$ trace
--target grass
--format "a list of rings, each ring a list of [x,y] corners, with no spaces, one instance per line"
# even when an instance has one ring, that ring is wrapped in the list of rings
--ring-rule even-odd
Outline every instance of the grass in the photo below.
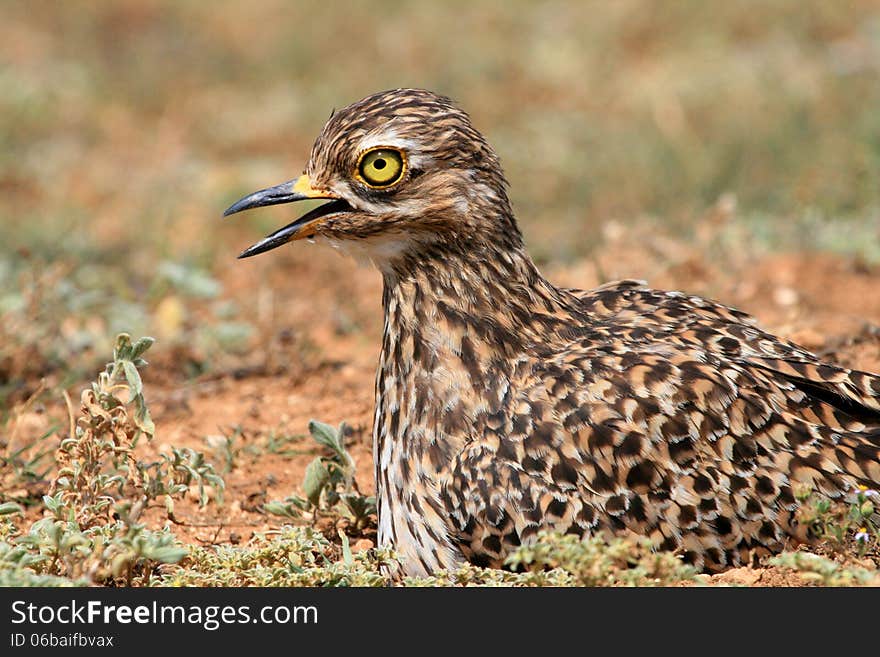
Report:
[[[14,0],[5,3],[0,35],[0,377],[0,582],[37,584],[229,584],[216,564],[235,563],[241,583],[379,584],[386,555],[345,545],[362,537],[372,512],[372,499],[358,490],[345,429],[314,423],[309,438],[278,424],[252,439],[234,426],[206,439],[205,449],[157,449],[141,402],[121,392],[138,390],[138,356],[121,357],[116,334],[152,335],[153,386],[186,392],[190,386],[256,376],[273,377],[265,387],[295,385],[312,373],[337,372],[338,362],[314,321],[315,306],[329,317],[335,339],[374,348],[373,306],[361,311],[361,279],[340,281],[340,266],[322,251],[280,250],[274,259],[235,264],[237,250],[289,219],[289,210],[269,208],[248,220],[220,220],[222,209],[242,194],[289,178],[302,169],[312,141],[330,111],[377,90],[405,85],[430,88],[457,98],[500,153],[529,248],[543,265],[591,258],[617,230],[627,240],[677,239],[736,272],[745,270],[736,256],[777,250],[832,251],[876,266],[880,259],[880,9],[871,1],[774,0],[755,6],[690,1],[401,3],[390,0],[349,4],[343,13],[332,3],[156,1],[124,0],[91,6]],[[241,545],[193,546],[178,540],[174,501],[192,488],[201,505],[224,505],[222,482],[259,455],[285,459],[312,452],[308,477],[288,496],[266,501],[262,509],[282,525]],[[468,569],[412,584],[651,584],[690,579],[675,563],[631,543],[571,545],[548,535],[545,548],[518,552],[517,573]],[[862,527],[846,510],[814,509],[838,555],[873,554],[854,538]],[[797,555],[778,562],[831,583],[866,580]],[[88,385],[113,348],[122,368]],[[85,388],[91,396],[83,408],[69,410],[62,394]],[[345,539],[336,534],[334,519],[344,519]]]

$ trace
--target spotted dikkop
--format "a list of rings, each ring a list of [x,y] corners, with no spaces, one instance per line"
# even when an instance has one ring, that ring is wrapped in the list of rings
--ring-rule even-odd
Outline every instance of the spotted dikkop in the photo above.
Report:
[[[227,215],[251,208],[308,199],[329,201],[242,252],[245,258],[303,238],[316,238],[375,264],[383,276],[384,331],[377,375],[373,448],[377,492],[379,545],[395,548],[401,563],[395,575],[423,575],[464,562],[499,567],[509,552],[546,529],[586,536],[598,533],[649,537],[660,549],[677,551],[686,561],[710,571],[743,564],[810,539],[808,528],[796,522],[796,492],[806,487],[827,498],[848,499],[861,487],[880,483],[880,375],[837,367],[793,343],[765,332],[745,313],[700,297],[651,289],[636,281],[619,281],[588,291],[556,287],[542,276],[526,251],[507,195],[507,185],[496,153],[463,112],[448,99],[423,90],[399,89],[375,94],[332,114],[316,141],[301,177],[247,196],[226,210]]]

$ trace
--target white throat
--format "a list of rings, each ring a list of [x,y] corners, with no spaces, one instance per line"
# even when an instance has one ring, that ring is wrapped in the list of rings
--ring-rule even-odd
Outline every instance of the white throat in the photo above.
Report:
[[[372,264],[383,273],[390,273],[392,263],[398,260],[406,253],[414,249],[419,240],[411,234],[394,231],[388,231],[367,238],[349,239],[341,239],[329,237],[322,237],[327,244],[341,253],[352,257],[360,264]]]

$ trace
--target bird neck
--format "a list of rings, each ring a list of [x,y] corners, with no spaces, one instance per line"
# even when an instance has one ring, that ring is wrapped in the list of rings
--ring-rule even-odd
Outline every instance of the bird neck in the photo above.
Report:
[[[499,242],[466,249],[450,247],[428,251],[384,271],[384,337],[376,383],[377,402],[374,429],[374,454],[379,515],[379,544],[392,548],[426,574],[437,568],[454,567],[461,556],[448,536],[448,519],[440,498],[442,484],[464,444],[487,418],[501,410],[517,367],[529,360],[516,357],[528,350],[537,355],[549,332],[558,332],[570,320],[569,295],[544,279],[521,246]]]
[[[396,262],[394,267],[383,271],[384,286],[383,301],[386,334],[389,340],[400,339],[417,349],[422,346],[422,365],[429,365],[432,355],[468,352],[468,343],[481,346],[487,356],[491,351],[510,356],[528,346],[546,342],[548,328],[562,323],[561,319],[571,307],[571,296],[554,286],[542,276],[524,248],[518,234],[496,240],[484,240],[477,244],[459,243],[436,243],[427,245],[418,252]]]

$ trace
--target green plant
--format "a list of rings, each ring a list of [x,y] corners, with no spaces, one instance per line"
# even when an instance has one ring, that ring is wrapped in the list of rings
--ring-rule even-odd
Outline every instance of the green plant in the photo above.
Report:
[[[174,520],[174,499],[183,496],[192,485],[197,485],[200,509],[209,503],[208,486],[214,487],[216,501],[222,504],[225,485],[224,479],[214,470],[214,466],[206,462],[204,454],[189,448],[173,448],[170,455],[162,453],[159,461],[147,464],[139,461],[136,463],[145,501],[152,501],[164,495],[166,509],[170,518]]]
[[[768,560],[769,565],[785,568],[798,572],[801,577],[808,582],[825,586],[852,586],[857,585],[880,586],[880,575],[877,570],[869,570],[859,566],[838,563],[824,556],[805,552],[798,551],[783,553]]]
[[[343,422],[338,429],[313,419],[309,423],[309,432],[316,443],[330,450],[330,456],[318,456],[307,466],[302,486],[306,497],[291,496],[281,501],[268,502],[263,506],[266,512],[285,517],[297,517],[310,510],[315,518],[320,514],[334,513],[337,506],[341,503],[342,512],[350,519],[355,530],[363,529],[368,523],[370,516],[376,513],[375,497],[362,495],[359,491],[355,479],[356,464],[344,445],[346,426]]]
[[[37,573],[37,570],[45,558],[41,555],[35,554],[24,545],[12,545],[4,541],[0,541],[0,587],[27,586],[45,587],[86,585],[88,581]]]
[[[283,456],[292,456],[304,453],[302,449],[291,449],[289,445],[301,442],[305,438],[305,434],[290,434],[285,432],[272,430],[267,434],[265,441],[265,449],[271,453]]]
[[[547,532],[539,532],[536,542],[518,547],[505,561],[505,565],[515,570],[524,570],[534,574],[544,571],[561,569],[570,574],[576,586],[609,586],[614,585],[647,586],[667,585],[671,583],[693,579],[696,571],[672,553],[657,551],[649,541],[593,536],[585,539],[572,535]]]
[[[353,554],[342,546],[332,543],[319,532],[308,527],[296,526],[284,526],[277,530],[255,535],[247,545],[240,547],[225,545],[205,547],[191,547],[187,556],[178,566],[168,570],[154,583],[161,586],[383,586],[388,582],[381,572],[382,567],[390,563],[392,555],[379,549]]]
[[[202,506],[207,503],[204,487],[207,483],[222,491],[223,481],[201,454],[189,449],[173,449],[171,455],[161,454],[159,460],[148,464],[138,460],[135,449],[141,436],[151,440],[155,431],[143,393],[143,385],[138,369],[147,364],[142,356],[153,343],[149,337],[133,343],[127,334],[119,334],[111,361],[81,396],[80,416],[74,421],[72,413],[70,433],[61,440],[57,453],[58,471],[43,502],[49,515],[33,523],[23,534],[7,524],[2,539],[3,553],[9,557],[2,564],[10,581],[41,583],[40,577],[62,577],[73,583],[147,583],[157,564],[178,562],[187,552],[168,531],[150,531],[138,521],[145,509],[162,496],[170,519],[174,520],[173,498],[183,495],[193,483],[199,486]],[[21,512],[17,505],[6,504],[0,507],[5,515]]]
[[[517,549],[504,561],[507,569],[481,568],[467,563],[454,570],[444,570],[425,578],[407,578],[403,583],[407,586],[496,586],[519,587],[558,586],[667,586],[696,580],[696,572],[673,553],[656,551],[648,542],[597,536],[584,539],[575,536],[540,531],[535,542]]]
[[[44,518],[34,523],[27,532],[15,540],[15,546],[29,548],[31,557],[28,565],[39,574],[61,576],[76,582],[99,583],[111,583],[120,578],[126,586],[132,586],[137,576],[148,584],[153,569],[160,563],[175,563],[185,556],[186,550],[169,531],[152,531],[133,521],[125,507],[121,506],[117,509],[122,520],[82,530],[77,524],[50,518]]]
[[[15,514],[18,513],[19,515],[22,511],[21,506],[13,502],[5,502],[0,504],[0,516]]]
[[[850,502],[833,501],[825,497],[814,495],[811,489],[806,487],[796,491],[796,498],[800,504],[795,516],[798,522],[808,527],[812,536],[824,542],[833,550],[840,550],[853,547],[859,556],[864,556],[872,549],[880,546],[880,528],[877,523],[877,502],[880,497],[880,493],[865,486],[859,486]]]
[[[143,385],[138,369],[147,363],[141,356],[153,343],[152,338],[142,338],[133,344],[127,333],[117,337],[112,360],[89,387],[82,392],[80,415],[72,424],[70,434],[61,440],[57,456],[59,470],[50,490],[50,497],[57,489],[58,493],[56,508],[63,508],[75,515],[70,519],[85,528],[108,522],[116,496],[121,496],[126,483],[137,485],[138,470],[134,450],[142,434],[152,439],[155,430],[143,393]]]
[[[236,466],[236,460],[244,448],[243,446],[236,446],[238,439],[242,437],[243,431],[241,426],[236,426],[227,431],[221,431],[221,435],[206,436],[205,440],[208,445],[223,461],[223,474],[229,474]]]

